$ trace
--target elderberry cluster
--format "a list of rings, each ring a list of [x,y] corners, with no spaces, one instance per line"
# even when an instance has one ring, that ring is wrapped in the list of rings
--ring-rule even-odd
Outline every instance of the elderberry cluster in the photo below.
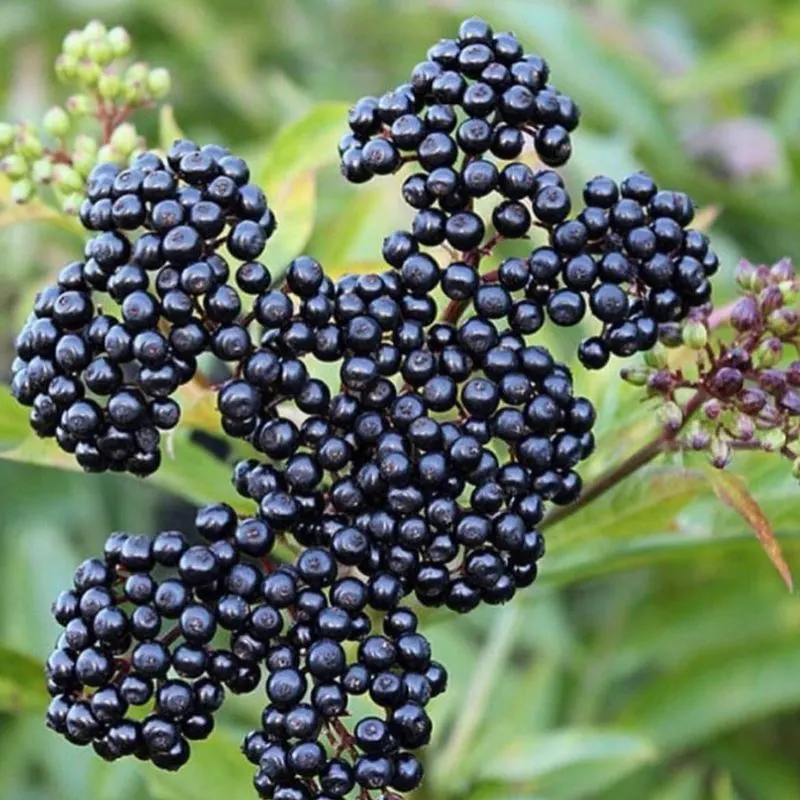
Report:
[[[250,338],[240,320],[241,292],[260,292],[270,281],[269,271],[257,260],[276,225],[262,190],[250,182],[248,164],[219,145],[201,147],[182,139],[171,147],[164,160],[151,151],[137,156],[128,170],[109,163],[100,165],[91,172],[79,216],[86,230],[96,233],[86,244],[84,259],[64,266],[56,284],[39,293],[32,315],[17,339],[12,390],[20,402],[31,407],[31,425],[39,436],[52,437],[88,471],[126,471],[139,475],[149,475],[160,466],[160,431],[173,429],[180,420],[180,406],[171,396],[196,374],[198,356],[208,350],[224,362],[241,359],[250,347]],[[217,251],[223,243],[232,257],[242,262],[232,283],[229,264]]]
[[[707,302],[718,262],[705,236],[689,227],[695,210],[686,194],[662,191],[642,172],[620,183],[598,176],[583,187],[584,208],[577,213],[557,168],[568,160],[579,113],[574,102],[551,86],[546,62],[525,54],[516,38],[473,18],[463,23],[457,39],[439,42],[400,89],[355,104],[340,149],[343,176],[357,184],[415,162],[401,195],[416,212],[410,231],[394,231],[383,240],[384,272],[331,279],[317,260],[304,254],[291,261],[279,286],[259,259],[276,221],[244,162],[219,146],[176,141],[165,157],[142,153],[127,170],[104,164],[93,171],[79,217],[93,236],[83,260],[63,269],[57,286],[44,291],[18,340],[13,389],[39,435],[52,436],[88,470],[115,469],[148,475],[159,465],[159,432],[179,423],[178,386],[194,376],[200,354],[210,353],[229,367],[216,392],[222,430],[254,448],[233,467],[232,484],[255,508],[244,518],[222,503],[197,512],[197,542],[174,530],[147,537],[113,534],[102,559],[85,561],[53,609],[64,630],[48,663],[49,726],[111,760],[130,754],[174,770],[189,758],[189,741],[207,736],[226,692],[252,692],[264,681],[267,700],[259,728],[246,736],[242,752],[256,767],[254,785],[259,796],[276,800],[328,800],[352,796],[393,799],[420,786],[424,769],[415,751],[430,741],[429,701],[445,690],[447,679],[407,602],[467,613],[482,603],[501,604],[535,580],[545,544],[539,528],[548,504],[569,504],[581,493],[578,465],[594,451],[594,406],[574,392],[573,373],[533,338],[548,318],[557,326],[575,326],[590,312],[603,328],[580,344],[579,361],[589,369],[655,345],[661,333]],[[508,257],[487,270],[485,262],[505,240],[531,238],[538,228],[546,238],[523,257]],[[371,713],[348,722],[350,697],[370,700]],[[98,291],[119,307],[118,317],[97,306]],[[296,554],[292,564],[275,561],[277,543]],[[241,262],[233,280],[219,247]],[[535,169],[522,159],[529,143],[543,166]]]
[[[339,575],[339,566],[327,549],[308,547],[293,565],[274,566],[271,557],[277,534],[262,517],[240,518],[224,503],[202,507],[196,515],[197,544],[179,531],[163,531],[154,538],[124,533],[110,535],[102,559],[89,559],[77,568],[72,589],[61,593],[52,610],[63,631],[47,663],[48,688],[53,698],[47,713],[48,725],[75,744],[92,746],[103,759],[114,760],[131,755],[167,770],[179,769],[190,756],[190,741],[208,737],[227,690],[239,694],[255,691],[265,675],[267,700],[261,729],[246,736],[242,752],[259,767],[255,783],[261,797],[344,797],[352,788],[413,790],[422,779],[422,764],[410,752],[428,743],[432,726],[424,707],[446,687],[447,671],[431,658],[430,644],[418,631],[416,614],[394,601],[382,620],[383,633],[374,633],[369,610],[375,595],[360,577]],[[351,696],[369,695],[376,712],[357,721],[351,734],[342,723]],[[348,641],[358,643],[355,657],[348,660],[344,646]],[[319,780],[322,793],[310,794],[311,782]]]

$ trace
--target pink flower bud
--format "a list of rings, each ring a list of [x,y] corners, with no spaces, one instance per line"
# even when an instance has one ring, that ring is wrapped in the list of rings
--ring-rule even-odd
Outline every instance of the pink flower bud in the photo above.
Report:
[[[759,324],[761,317],[758,304],[754,297],[748,295],[739,299],[735,304],[731,313],[731,323],[734,328],[739,331],[748,331],[753,329]]]
[[[707,419],[711,421],[716,421],[720,416],[723,410],[722,404],[716,399],[713,398],[703,403],[702,410]]]
[[[759,413],[767,403],[768,397],[764,391],[758,388],[745,387],[737,397],[737,404],[740,410],[745,414],[754,415]]]
[[[768,314],[782,307],[784,303],[783,294],[778,286],[771,285],[766,287],[761,293],[759,297],[760,305],[763,313]]]
[[[776,397],[780,397],[787,390],[787,383],[785,375],[780,369],[765,369],[758,373],[758,380],[760,387],[770,394]]]
[[[796,274],[796,272],[791,260],[787,258],[784,258],[775,263],[770,269],[770,273],[773,280],[779,283],[785,281],[793,280]]]
[[[732,367],[721,367],[716,373],[712,375],[709,381],[709,389],[715,394],[722,398],[728,398],[738,393],[743,388],[743,375],[739,370]]]
[[[800,393],[792,389],[790,389],[784,393],[780,400],[781,407],[788,411],[790,416],[796,416],[800,415]]]
[[[710,449],[710,460],[712,465],[718,469],[724,469],[731,461],[733,454],[732,448],[728,442],[720,438],[714,437],[711,442]]]

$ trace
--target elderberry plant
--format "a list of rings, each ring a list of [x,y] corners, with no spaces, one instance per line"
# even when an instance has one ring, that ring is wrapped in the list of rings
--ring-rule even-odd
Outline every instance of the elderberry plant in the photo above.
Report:
[[[210,737],[226,694],[266,694],[260,727],[245,736],[241,752],[253,766],[256,795],[277,800],[396,799],[420,786],[425,771],[418,753],[432,738],[428,705],[447,688],[448,676],[420,626],[419,605],[466,614],[482,604],[501,605],[535,581],[545,549],[542,526],[568,516],[663,451],[707,450],[715,467],[725,468],[734,450],[759,448],[788,457],[799,473],[800,362],[785,363],[784,352],[798,345],[798,280],[790,264],[737,269],[743,296],[729,309],[712,308],[711,279],[721,265],[705,234],[691,227],[696,209],[687,194],[662,188],[641,171],[618,181],[599,174],[584,185],[579,209],[557,169],[568,162],[580,114],[577,102],[555,89],[545,58],[527,54],[517,38],[473,17],[462,24],[455,38],[436,42],[399,88],[354,103],[339,145],[341,175],[355,185],[403,170],[402,199],[414,212],[407,230],[378,232],[385,270],[333,279],[312,255],[299,255],[279,271],[263,263],[280,222],[245,160],[221,146],[179,138],[163,151],[149,148],[126,119],[164,99],[170,76],[140,64],[120,65],[131,46],[126,32],[93,23],[65,38],[57,74],[82,92],[48,113],[40,126],[0,126],[3,165],[19,204],[47,191],[86,231],[86,246],[37,297],[17,341],[11,388],[37,435],[52,440],[85,470],[152,475],[162,466],[162,435],[182,424],[181,386],[212,394],[220,428],[239,450],[230,478],[248,513],[221,501],[198,508],[193,531],[164,530],[153,536],[114,531],[100,556],[82,562],[52,608],[62,632],[47,662],[48,727],[111,762],[129,755],[172,771],[188,762],[192,742]],[[545,324],[571,328],[586,318],[596,321],[597,332],[580,343],[577,359],[588,370],[643,351],[645,365],[623,368],[623,377],[658,400],[663,432],[638,455],[585,488],[577,467],[594,452],[595,399],[575,395],[573,372],[536,339]],[[502,259],[497,250],[515,239],[527,252]],[[357,696],[370,704],[368,714],[350,715],[350,701]],[[80,131],[92,118],[100,127],[100,140]],[[318,365],[333,364],[339,380],[322,378]],[[721,339],[716,330],[728,321],[735,334]]]

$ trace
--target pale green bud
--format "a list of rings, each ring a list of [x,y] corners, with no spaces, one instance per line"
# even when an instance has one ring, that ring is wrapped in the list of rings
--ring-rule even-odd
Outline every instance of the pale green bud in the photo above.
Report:
[[[102,67],[106,66],[112,62],[114,58],[114,52],[109,42],[105,38],[89,41],[87,48],[87,55],[88,59]]]
[[[79,83],[86,88],[92,88],[96,87],[102,72],[102,68],[97,62],[84,60],[77,65],[76,77]]]
[[[691,349],[696,350],[701,350],[708,344],[708,331],[705,324],[699,321],[689,321],[683,326],[682,335],[684,344]]]
[[[11,187],[10,196],[12,201],[16,204],[24,204],[31,200],[35,192],[35,187],[33,181],[27,179],[23,179],[14,182]]]
[[[49,184],[53,178],[53,162],[46,158],[36,160],[32,163],[30,176],[33,182],[37,184]]]
[[[60,163],[54,166],[53,171],[53,180],[60,190],[67,193],[81,192],[84,188],[84,179],[79,171],[73,166]]]
[[[672,401],[668,401],[657,409],[657,418],[661,425],[670,433],[676,433],[681,427],[683,423],[683,414],[682,410],[678,404]]]
[[[111,29],[108,33],[107,40],[112,49],[113,53],[116,58],[122,58],[128,55],[131,49],[131,38],[129,33],[122,27],[118,26]]]
[[[650,370],[645,367],[637,367],[625,367],[620,370],[620,377],[626,382],[634,386],[641,387],[646,385],[650,372]]]
[[[9,123],[0,123],[0,150],[6,150],[10,148],[14,142],[15,130],[14,126]]]
[[[113,101],[119,99],[123,94],[123,86],[121,78],[117,74],[109,72],[105,72],[100,78],[98,82],[98,92],[103,99]]]
[[[82,31],[74,30],[66,35],[62,42],[62,53],[77,60],[81,59],[86,54],[86,40]]]
[[[121,123],[112,133],[109,143],[115,151],[126,158],[126,159],[137,145],[138,135],[135,126],[130,123]]]
[[[151,97],[156,100],[162,100],[167,97],[171,89],[171,77],[169,71],[164,68],[155,68],[148,73],[147,80],[147,90]]]
[[[29,175],[29,164],[20,154],[10,154],[4,158],[0,163],[0,169],[13,181],[22,179]]]
[[[733,455],[733,450],[729,442],[719,437],[713,437],[710,446],[709,458],[712,465],[718,469],[723,469],[731,462]]]
[[[29,127],[24,127],[19,133],[16,139],[15,148],[17,152],[29,161],[33,161],[41,157],[44,153],[44,146],[35,131]]]
[[[759,438],[763,450],[767,452],[780,452],[786,444],[787,438],[783,430],[776,428],[772,428],[761,433]]]
[[[659,370],[665,368],[668,364],[668,350],[661,342],[657,342],[655,346],[644,354],[644,361],[646,365],[654,369]]]
[[[69,134],[71,126],[71,121],[69,115],[65,109],[59,106],[54,106],[45,113],[42,123],[42,126],[46,133],[55,138],[59,139],[63,138]]]
[[[87,94],[76,94],[69,97],[65,104],[66,109],[71,116],[78,118],[86,117],[93,113],[94,109],[94,105],[92,100]]]
[[[86,41],[94,41],[104,39],[107,34],[107,29],[105,25],[102,21],[96,19],[91,21],[84,27],[83,34]]]
[[[72,55],[62,54],[56,59],[55,66],[55,72],[58,79],[63,83],[69,83],[77,79],[80,61]]]
[[[61,209],[63,213],[71,216],[75,216],[78,214],[83,198],[83,194],[80,192],[76,192],[65,195],[61,200]]]

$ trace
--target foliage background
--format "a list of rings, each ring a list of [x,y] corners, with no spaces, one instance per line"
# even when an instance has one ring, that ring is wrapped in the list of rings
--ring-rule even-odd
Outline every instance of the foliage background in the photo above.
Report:
[[[383,0],[4,0],[0,6],[0,107],[4,118],[36,117],[61,97],[49,70],[63,34],[94,16],[129,28],[142,58],[172,70],[176,119],[194,139],[221,141],[263,164],[285,229],[268,257],[275,265],[305,246],[338,273],[370,265],[383,235],[405,219],[390,187],[355,189],[336,179],[331,152],[344,120],[339,104],[399,84],[435,38],[453,33],[465,13],[484,13],[498,28],[509,27],[551,62],[558,86],[577,98],[585,113],[567,178],[577,183],[600,170],[616,177],[645,166],[662,184],[691,191],[701,206],[720,210],[711,232],[724,261],[717,295],[730,296],[733,266],[741,255],[764,262],[797,252],[800,199],[800,7],[790,0],[595,0],[587,2]],[[451,690],[432,706],[438,730],[427,760],[430,781],[420,798],[479,800],[576,800],[580,798],[756,800],[800,797],[800,604],[786,591],[742,521],[714,500],[702,463],[665,459],[548,534],[549,551],[537,586],[504,608],[483,610],[466,619],[428,613],[435,654],[451,668]],[[247,796],[251,770],[237,754],[237,738],[257,720],[259,699],[234,700],[214,741],[197,746],[199,758],[175,778],[135,763],[109,767],[44,730],[40,666],[56,634],[48,606],[78,561],[96,550],[113,527],[145,531],[186,522],[191,508],[176,495],[195,502],[229,495],[226,472],[184,435],[159,487],[0,460],[0,797],[10,800],[203,800]],[[75,233],[43,223],[13,224],[15,211],[0,209],[0,367],[6,373],[14,330],[35,289],[76,251]],[[597,473],[642,441],[652,429],[652,416],[610,368],[579,387],[599,402],[600,445],[589,470]],[[797,488],[769,456],[739,455],[735,464],[780,535],[790,562],[800,563]],[[5,401],[0,411],[0,441],[7,456],[47,462],[54,452],[24,441],[25,420]],[[144,115],[140,126],[158,138],[158,121]],[[211,425],[200,406],[192,423],[201,428]],[[570,342],[548,342],[566,353]],[[300,119],[289,135],[278,130]]]

